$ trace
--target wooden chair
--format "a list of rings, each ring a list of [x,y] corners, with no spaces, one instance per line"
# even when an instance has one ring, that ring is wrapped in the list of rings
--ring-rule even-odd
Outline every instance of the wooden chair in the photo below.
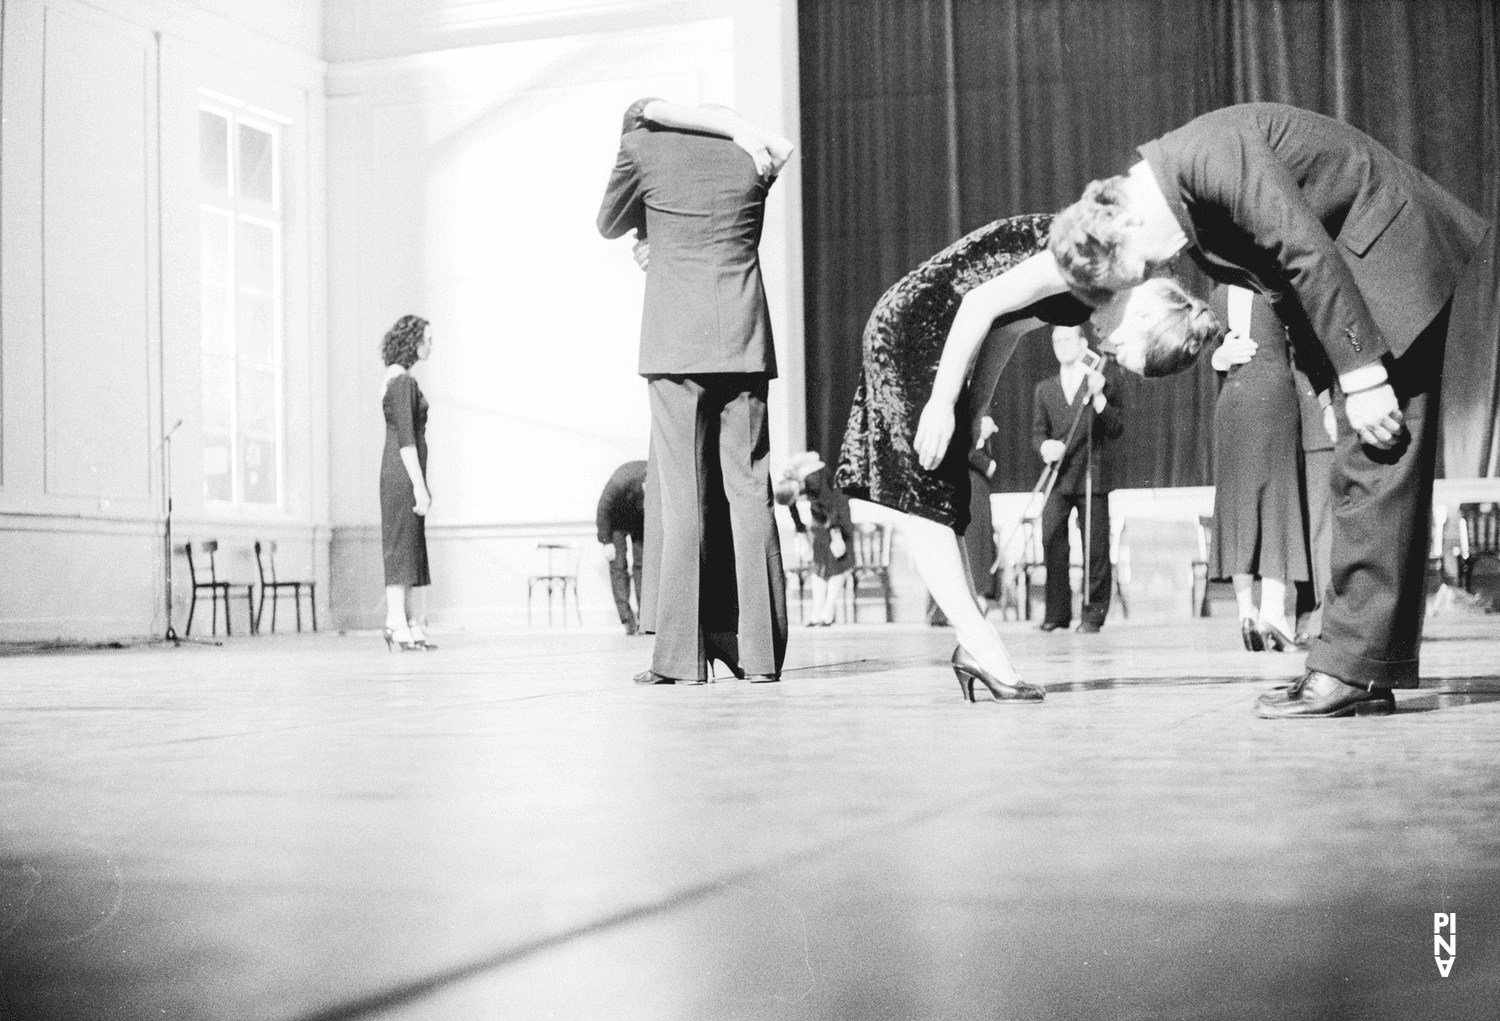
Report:
[[[857,621],[862,585],[866,588],[877,587],[884,604],[887,624],[893,621],[890,572],[891,530],[887,525],[869,522],[854,525],[854,565],[851,570],[847,596],[851,620]]]
[[[539,542],[536,548],[545,554],[545,567],[542,572],[528,577],[527,603],[528,615],[528,627],[532,625],[532,595],[537,588],[544,589],[547,598],[548,626],[552,625],[554,592],[560,595],[562,620],[565,627],[567,620],[566,611],[568,595],[571,590],[579,625],[582,626],[581,608],[578,592],[578,552],[574,544],[563,542]]]
[[[212,610],[211,634],[217,634],[217,608],[219,597],[224,600],[226,621],[226,636],[233,636],[230,618],[230,602],[231,590],[237,595],[239,586],[227,580],[219,580],[217,576],[216,557],[219,546],[217,540],[206,540],[199,544],[200,551],[208,556],[209,581],[200,581],[197,574],[192,543],[184,544],[183,549],[188,562],[192,591],[189,616],[183,635],[190,636],[199,593],[205,591],[210,595]],[[257,633],[257,624],[252,604],[253,585],[247,583],[244,587],[250,634]]]
[[[1474,568],[1479,561],[1486,559],[1500,561],[1500,511],[1494,503],[1466,503],[1459,507],[1459,544],[1457,560],[1457,580],[1459,585],[1469,592],[1473,592]]]
[[[1015,568],[1018,586],[1021,591],[1022,619],[1031,621],[1033,592],[1036,582],[1033,576],[1046,573],[1041,538],[1041,528],[1039,516],[1025,517],[1017,524],[1021,537],[1021,550]]]
[[[264,558],[262,542],[256,541],[254,545],[257,569],[260,581],[260,597],[254,620],[255,630],[259,631],[263,616],[266,593],[270,592],[272,599],[272,631],[275,631],[279,593],[283,590],[289,590],[293,596],[296,613],[297,631],[301,632],[300,598],[303,587],[308,590],[312,622],[312,631],[317,632],[315,582],[308,580],[279,580],[275,563],[275,556],[277,545],[274,541],[264,544]],[[266,565],[270,565],[268,579]]]

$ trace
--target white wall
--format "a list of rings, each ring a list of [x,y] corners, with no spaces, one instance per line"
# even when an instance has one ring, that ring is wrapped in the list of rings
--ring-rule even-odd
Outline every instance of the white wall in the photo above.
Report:
[[[284,542],[283,567],[307,574],[326,562],[327,519],[322,237],[323,67],[316,57],[286,44],[319,45],[320,4],[285,0],[191,5],[151,0],[6,0],[3,6],[3,124],[0,128],[0,288],[0,407],[3,411],[3,459],[0,463],[0,554],[9,575],[0,590],[0,639],[96,638],[163,632],[162,435],[180,417],[171,466],[177,539],[221,538],[245,581],[243,554],[255,537]],[[197,105],[200,86],[233,94],[286,116],[286,392],[288,445],[284,508],[269,513],[228,515],[204,509],[199,417],[198,164]],[[307,24],[278,42],[214,15],[217,7],[233,7],[240,21],[284,23],[294,10]],[[178,587],[177,622],[182,625],[186,598]]]
[[[485,626],[523,622],[526,579],[538,538],[566,538],[582,547],[585,618],[600,625],[614,618],[605,570],[589,524],[603,483],[620,462],[645,456],[649,429],[645,384],[635,375],[643,277],[629,255],[630,241],[604,242],[593,223],[617,148],[621,112],[640,95],[736,105],[747,117],[796,136],[795,28],[791,2],[598,3],[530,2],[451,4],[394,0],[355,4],[338,0],[328,6],[331,359],[337,385],[331,395],[335,610],[340,624],[374,625],[382,611],[377,490],[382,443],[380,337],[396,318],[411,311],[432,321],[437,337],[433,359],[415,371],[431,403],[429,476],[436,500],[427,524],[434,579],[429,613],[438,624]],[[772,435],[778,454],[802,443],[800,236],[800,184],[794,164],[772,192],[761,251],[784,379],[772,390]]]

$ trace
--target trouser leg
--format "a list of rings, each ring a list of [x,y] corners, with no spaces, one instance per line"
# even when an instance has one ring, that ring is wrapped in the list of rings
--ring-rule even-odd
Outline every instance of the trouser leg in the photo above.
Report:
[[[727,390],[719,419],[719,463],[731,530],[738,615],[737,626],[739,665],[746,673],[779,675],[784,659],[788,629],[785,595],[785,573],[775,524],[769,466],[769,434],[767,414],[767,382],[759,376],[726,381]]]
[[[1090,523],[1089,576],[1089,589],[1081,615],[1083,620],[1102,625],[1108,614],[1112,593],[1112,568],[1109,555],[1110,531],[1109,507],[1107,495],[1095,493],[1090,501],[1093,506]]]
[[[1329,597],[1323,610],[1322,635],[1311,647],[1306,665],[1354,684],[1381,687],[1416,687],[1419,675],[1419,650],[1425,606],[1424,579],[1436,451],[1437,418],[1448,313],[1446,308],[1402,356],[1391,364],[1390,375],[1403,411],[1404,435],[1388,452],[1364,446],[1348,426],[1343,393],[1336,396],[1340,428],[1333,469],[1334,498]]]
[[[1042,514],[1043,560],[1046,574],[1044,622],[1062,625],[1070,624],[1072,598],[1070,572],[1070,555],[1068,526],[1069,516],[1075,499],[1055,490],[1049,495]]]
[[[630,568],[628,557],[627,532],[617,530],[612,533],[612,544],[615,551],[614,557],[609,563],[609,569],[612,593],[620,620],[629,630],[636,626],[636,615],[630,603]]]
[[[656,601],[659,588],[662,551],[661,532],[661,505],[658,467],[653,438],[649,448],[647,471],[644,486],[644,528],[643,547],[649,551],[643,567],[637,566],[638,590],[639,626],[641,632],[652,633],[656,632]]]
[[[659,496],[661,540],[653,557],[658,561],[658,587],[668,598],[655,599],[655,637],[652,668],[657,674],[680,679],[702,679],[706,676],[703,640],[700,624],[700,571],[704,540],[703,459],[706,424],[700,412],[704,396],[703,388],[692,379],[677,377],[654,377],[649,382],[652,418],[652,453]]]

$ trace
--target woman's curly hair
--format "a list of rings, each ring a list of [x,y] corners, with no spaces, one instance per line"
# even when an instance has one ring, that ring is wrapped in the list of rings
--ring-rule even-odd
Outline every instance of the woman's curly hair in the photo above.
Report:
[[[1115,292],[1140,282],[1146,269],[1142,264],[1129,264],[1122,250],[1127,230],[1136,225],[1129,211],[1123,175],[1090,182],[1080,199],[1057,214],[1051,225],[1048,246],[1064,279],[1072,290],[1090,304],[1100,305]]]
[[[1191,294],[1176,281],[1162,276],[1147,281],[1138,288],[1155,301],[1159,308],[1157,324],[1148,335],[1144,355],[1144,377],[1162,377],[1186,370],[1194,363],[1199,352],[1221,340],[1225,332],[1224,327],[1207,302]]]
[[[408,369],[418,360],[418,349],[424,338],[428,321],[416,315],[403,315],[385,335],[382,342],[382,356],[387,366],[398,364]]]

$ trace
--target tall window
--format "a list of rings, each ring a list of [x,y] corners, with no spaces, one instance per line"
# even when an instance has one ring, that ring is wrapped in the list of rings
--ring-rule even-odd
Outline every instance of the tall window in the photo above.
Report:
[[[283,352],[282,205],[280,193],[280,125],[273,115],[224,96],[204,92],[200,105],[201,339],[205,500],[236,505],[279,505],[283,443]]]

